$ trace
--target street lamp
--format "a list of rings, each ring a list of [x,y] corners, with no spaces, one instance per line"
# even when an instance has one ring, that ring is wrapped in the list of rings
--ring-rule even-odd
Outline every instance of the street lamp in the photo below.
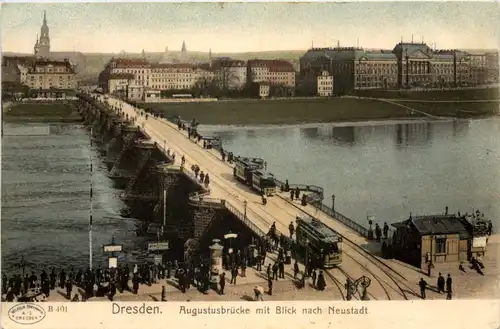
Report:
[[[247,200],[246,200],[243,202],[244,206],[244,217],[246,220],[247,216]]]
[[[229,247],[228,252],[230,255],[233,251],[232,246],[232,239],[235,239],[238,235],[239,234],[229,232],[231,233],[227,233],[229,234],[224,235],[224,238],[228,240],[229,242]]]
[[[335,194],[332,194],[332,210],[335,211]]]
[[[24,279],[25,274],[25,270],[26,264],[24,260],[24,256],[21,256],[21,259],[18,265],[21,269],[22,267],[22,278]]]

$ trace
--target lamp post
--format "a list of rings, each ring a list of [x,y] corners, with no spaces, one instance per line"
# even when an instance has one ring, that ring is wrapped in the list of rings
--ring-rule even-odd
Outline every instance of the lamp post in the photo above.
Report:
[[[335,213],[335,194],[332,194],[332,209]]]
[[[238,234],[229,232],[228,234],[224,235],[224,238],[228,240],[229,242],[229,248],[228,252],[231,253],[233,252],[232,245],[232,239],[233,239],[237,238]]]
[[[19,266],[22,270],[22,278],[24,279],[25,274],[25,270],[26,264],[24,260],[24,256],[21,256],[21,259],[18,265],[19,265]]]
[[[247,200],[246,200],[243,202],[244,206],[244,217],[246,220],[247,216]]]
[[[308,271],[308,251],[309,239],[306,239],[305,242],[305,264],[304,277],[307,277]]]

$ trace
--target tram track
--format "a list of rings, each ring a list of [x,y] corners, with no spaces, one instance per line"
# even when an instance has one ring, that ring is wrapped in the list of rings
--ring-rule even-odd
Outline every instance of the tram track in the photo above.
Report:
[[[397,274],[401,279],[406,280],[402,275],[395,271],[386,264],[378,259],[373,255],[345,237],[341,234],[337,232],[342,237],[344,242],[350,243],[351,248],[363,258],[370,262],[381,272],[390,279],[400,292],[404,299],[408,299],[404,290],[393,276],[387,270],[383,269],[381,263]],[[217,185],[221,190],[230,195],[242,203],[240,196],[243,200],[250,199],[250,195],[245,195],[233,187],[223,181],[228,179],[223,177],[211,171],[210,175],[216,177],[220,182],[212,179],[211,183]],[[257,209],[248,209],[258,216],[260,222],[268,227],[272,224],[264,218],[263,213],[276,222],[285,229],[277,230],[282,234],[286,230],[286,226],[282,223],[272,214],[266,210],[259,207],[254,207]],[[387,283],[383,283],[379,275],[376,275],[373,271],[368,269],[368,266],[363,264],[353,256],[344,252],[347,256],[370,273],[373,277],[381,286],[390,300],[390,295],[385,285],[391,286]],[[177,149],[179,155],[184,155],[186,159],[186,163],[190,162],[194,164],[199,161],[193,161],[194,160],[189,154],[184,147],[181,147],[174,139],[172,149]],[[211,152],[208,152],[211,163],[219,169],[233,167],[229,164],[222,161]],[[341,282],[332,274],[326,271],[328,276],[331,278],[345,299]],[[205,150],[195,141],[196,147],[192,150],[198,155],[200,155],[207,159]],[[177,131],[170,124],[154,118],[150,118],[158,125],[164,125],[170,129]],[[292,214],[289,210],[283,207],[276,202],[273,202],[274,206],[295,218],[296,213]],[[161,136],[158,132],[158,128],[151,127],[155,131],[147,133],[156,135],[158,139],[162,140]],[[308,212],[292,204],[299,211],[311,216]],[[185,139],[189,138],[181,132],[181,138]],[[287,202],[281,195],[275,194],[280,198]],[[253,190],[246,193],[255,195]],[[175,138],[179,138],[176,136],[169,136],[170,139]],[[347,278],[345,271],[341,270]],[[132,112],[138,118],[137,114]],[[148,123],[145,119],[143,122]],[[190,139],[189,142],[194,143]],[[359,249],[363,250],[360,253]],[[245,188],[251,189],[246,186]],[[191,161],[187,161],[189,158]]]
[[[347,252],[343,247],[343,254],[351,259],[360,266],[370,273],[373,278],[382,288],[389,300],[393,299],[389,291],[386,286],[389,286],[391,290],[394,290],[406,300],[408,300],[405,289],[403,289],[397,279],[393,277],[390,273],[381,266],[385,266],[398,274],[404,281],[406,278],[393,269],[370,253],[347,238],[339,232],[335,231],[343,238],[343,243],[349,246],[352,250],[371,263],[381,272],[384,274],[382,275],[378,275],[374,273],[374,270],[368,268],[368,266],[364,264],[352,255]],[[389,283],[384,283],[381,276],[385,276],[389,278],[392,283],[397,288],[391,287]],[[291,204],[296,208],[300,210],[303,213],[309,216],[316,217],[303,209],[294,204]],[[278,197],[282,199],[286,202],[290,202],[283,197],[278,195]]]
[[[326,276],[328,276],[330,279],[335,285],[339,291],[342,298],[342,300],[346,300],[346,296],[344,292],[345,287],[344,289],[342,282],[331,273],[331,270],[326,270],[322,272],[324,272]]]

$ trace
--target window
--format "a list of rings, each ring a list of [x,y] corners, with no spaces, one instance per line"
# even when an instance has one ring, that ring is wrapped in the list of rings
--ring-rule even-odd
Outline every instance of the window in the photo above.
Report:
[[[437,238],[435,239],[436,249],[436,254],[445,254],[446,252],[446,238]]]

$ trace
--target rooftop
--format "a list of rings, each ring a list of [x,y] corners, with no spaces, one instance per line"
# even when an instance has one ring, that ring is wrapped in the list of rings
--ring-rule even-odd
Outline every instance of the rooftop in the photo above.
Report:
[[[393,227],[397,228],[411,224],[415,227],[415,228],[421,235],[442,234],[449,234],[466,233],[467,231],[460,218],[453,214],[449,215],[443,215],[440,214],[436,215],[428,215],[422,216],[412,217],[402,222],[392,224]]]
[[[294,65],[289,62],[284,60],[268,60],[258,59],[248,60],[248,66],[251,67],[266,67],[273,71],[278,72],[276,71],[285,72],[294,72],[295,70],[293,66]]]

